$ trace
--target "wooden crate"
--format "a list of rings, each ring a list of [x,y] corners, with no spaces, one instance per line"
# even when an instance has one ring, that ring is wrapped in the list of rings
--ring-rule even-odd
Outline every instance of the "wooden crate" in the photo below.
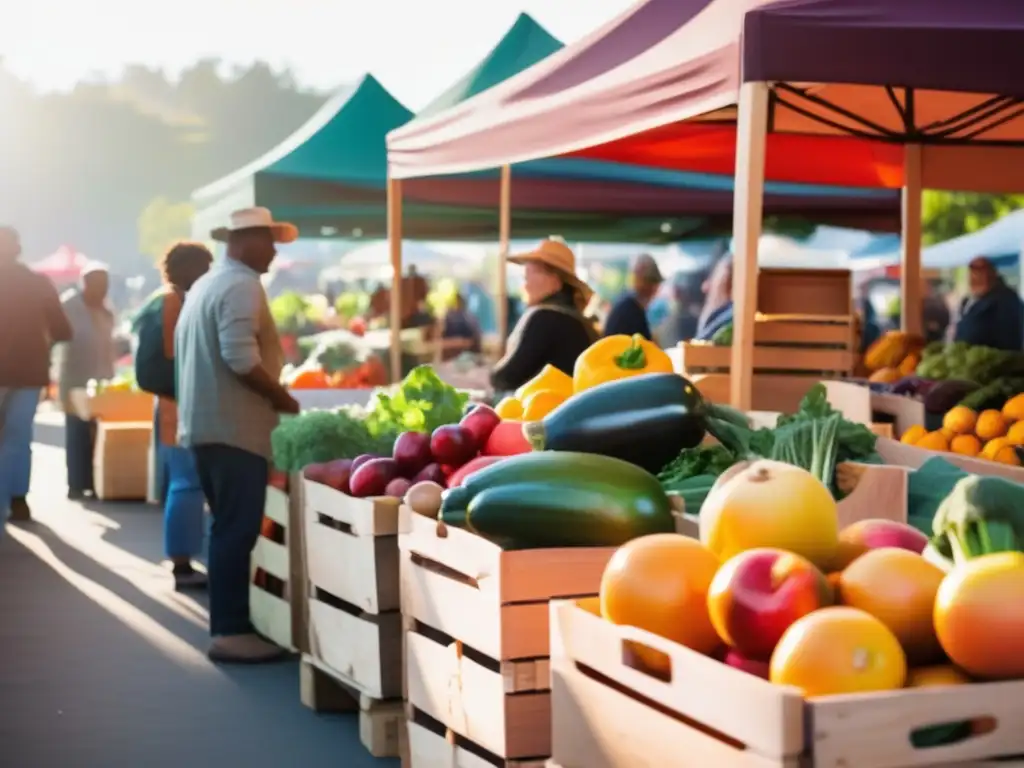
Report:
[[[533,550],[508,552],[468,531],[451,528],[403,508],[399,535],[402,609],[405,625],[406,695],[413,712],[435,721],[496,764],[520,761],[542,763],[550,754],[550,720],[548,603],[553,597],[596,595],[602,573],[615,548]],[[414,767],[444,764],[414,761]]]
[[[469,740],[459,736],[448,729],[441,723],[411,707],[408,716],[408,764],[414,767],[443,766],[449,768],[551,768],[552,762],[543,760],[504,760],[491,755]]]
[[[305,567],[302,531],[302,491],[301,476],[294,474],[289,479],[287,493],[274,486],[268,486],[263,518],[273,521],[278,536],[275,540],[261,534],[251,556],[250,603],[250,619],[257,632],[282,647],[294,651],[304,651],[308,648]]]
[[[84,420],[94,420],[112,422],[152,421],[154,413],[154,396],[146,392],[110,390],[90,395],[85,388],[71,390],[68,396],[73,412]]]
[[[94,487],[98,500],[146,500],[149,482],[149,448],[152,438],[152,420],[148,421],[97,422],[94,458]]]
[[[337,678],[336,672],[308,654],[303,654],[300,665],[300,699],[304,705],[317,712],[358,713],[360,738],[367,750],[375,757],[394,757],[405,753],[406,724],[404,707],[401,701],[380,701],[361,693]]]
[[[375,756],[397,756],[399,742],[385,733],[395,721],[395,711],[404,718],[401,702],[403,676],[402,631],[399,594],[398,535],[399,501],[387,498],[361,499],[348,496],[324,485],[306,480],[304,484],[304,534],[308,583],[309,661],[318,671],[364,704],[361,725],[367,746]],[[334,708],[328,703],[318,700],[314,694],[302,697],[306,705],[318,710]]]
[[[992,761],[995,757],[1024,754],[1024,681],[828,697],[805,701],[796,690],[777,686],[638,629],[613,625],[568,600],[551,605],[553,759],[564,768],[711,768],[909,768],[916,766],[975,768],[1024,764]],[[915,728],[987,717],[996,718],[995,730],[957,743],[928,749],[915,749],[908,738]],[[623,650],[635,642],[666,654],[671,661],[671,679],[665,682],[627,664]]]

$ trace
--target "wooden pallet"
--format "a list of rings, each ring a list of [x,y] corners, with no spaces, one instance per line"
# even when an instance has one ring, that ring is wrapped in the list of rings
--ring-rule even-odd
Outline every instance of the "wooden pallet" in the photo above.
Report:
[[[596,595],[602,572],[614,549],[561,549],[508,552],[469,532],[448,527],[403,508],[399,539],[406,675],[406,697],[409,705],[477,749],[500,765],[542,765],[550,754],[550,698],[548,602],[557,595]],[[410,748],[414,768],[429,768],[434,765],[476,765],[465,754],[468,746],[438,746],[449,762],[416,762],[413,735],[427,736],[410,726]],[[420,755],[440,754],[421,747]]]
[[[250,591],[250,617],[256,631],[281,647],[294,651],[306,651],[308,646],[306,629],[307,619],[304,554],[301,520],[302,495],[301,484],[296,475],[291,478],[289,494],[268,485],[263,529],[251,556]]]
[[[358,713],[360,738],[367,750],[375,757],[395,757],[403,754],[405,738],[405,710],[401,699],[382,701],[368,696],[337,676],[336,672],[308,654],[304,654],[301,659],[300,674],[300,699],[303,704],[314,711],[324,713]]]
[[[488,751],[479,745],[448,728],[442,723],[409,705],[406,711],[406,718],[408,725],[408,762],[402,765],[429,768],[433,766],[449,768],[551,768],[550,762],[544,759],[505,759]]]
[[[403,674],[402,638],[398,574],[398,500],[389,499],[357,499],[320,484],[304,480],[304,535],[308,601],[308,662],[333,681],[359,697],[361,709],[361,728],[367,748],[376,756],[398,756],[399,741],[385,729],[395,722],[394,711],[396,704],[400,715]],[[378,719],[373,712],[386,712]]]

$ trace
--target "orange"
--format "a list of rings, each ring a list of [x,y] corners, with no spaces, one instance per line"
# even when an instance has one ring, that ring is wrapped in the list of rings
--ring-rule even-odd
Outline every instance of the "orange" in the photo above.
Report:
[[[1008,423],[999,410],[990,409],[981,412],[978,416],[975,428],[975,432],[980,439],[984,441],[988,441],[1006,435],[1008,428]]]
[[[956,406],[947,412],[944,417],[942,425],[944,429],[948,429],[957,434],[973,434],[976,425],[977,417],[973,410],[965,406]]]
[[[941,646],[955,664],[974,677],[989,679],[1024,679],[1024,592],[1024,552],[1004,552],[981,556],[957,565],[944,579],[938,591],[934,611],[934,623]]]
[[[1019,455],[1013,445],[1006,445],[999,449],[992,458],[993,461],[1014,466],[1021,466],[1021,461]]]
[[[1014,422],[1024,420],[1024,394],[1018,394],[1005,403],[1001,411],[1002,414],[1007,421]]]
[[[788,628],[770,659],[770,682],[799,688],[806,697],[891,690],[903,688],[907,672],[906,658],[897,638],[882,622],[865,612],[854,608],[839,606],[824,608],[803,617]]]
[[[949,450],[949,444],[947,436],[941,431],[935,431],[926,434],[915,443],[915,447],[928,450],[944,452]]]
[[[997,453],[1004,447],[1010,444],[1007,438],[1003,437],[999,437],[989,441],[984,445],[980,455],[984,458],[991,460],[994,460]]]
[[[568,398],[562,393],[551,390],[538,390],[527,397],[523,404],[522,420],[528,422],[541,420]]]
[[[1006,438],[1012,445],[1024,445],[1024,421],[1018,420],[1009,429]]]
[[[523,405],[516,397],[509,396],[504,398],[496,405],[495,410],[498,416],[504,420],[521,420],[523,415]]]
[[[927,430],[923,425],[915,424],[908,428],[903,434],[899,441],[905,444],[914,445],[923,437],[927,434]]]
[[[304,369],[296,373],[290,381],[288,385],[290,389],[324,389],[329,388],[330,384],[328,376],[322,369]]]
[[[721,645],[708,613],[708,592],[720,563],[717,557],[695,539],[676,534],[654,534],[635,539],[620,547],[608,562],[602,577],[599,591],[602,617],[615,624],[634,626],[709,655]],[[659,652],[638,646],[634,650],[648,666],[657,671],[668,672],[668,659]]]
[[[906,687],[911,688],[969,684],[972,680],[963,671],[952,665],[946,664],[912,668],[908,672]]]
[[[971,434],[957,434],[950,442],[950,450],[955,453],[971,457],[977,456],[980,452],[982,447],[980,440],[975,436]]]
[[[852,562],[840,575],[838,600],[841,604],[863,610],[878,619],[890,629],[900,642],[908,658],[915,664],[928,664],[940,660],[943,655],[935,633],[933,615],[936,595],[945,575],[943,571],[917,554],[905,549],[888,547],[868,551]]]

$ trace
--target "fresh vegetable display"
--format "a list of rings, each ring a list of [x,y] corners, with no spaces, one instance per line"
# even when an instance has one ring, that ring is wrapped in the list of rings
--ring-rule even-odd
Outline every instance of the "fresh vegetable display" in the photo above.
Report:
[[[616,335],[604,337],[589,347],[576,361],[572,379],[574,392],[578,393],[603,383],[648,373],[673,373],[673,364],[667,353],[657,345],[647,340],[640,333],[632,336]]]
[[[936,342],[923,348],[921,361],[916,370],[917,375],[927,379],[938,380],[955,379],[974,382],[980,385],[988,384],[1002,377],[1024,374],[1024,354],[971,345],[961,342],[948,343]]]
[[[688,511],[697,513],[715,478],[737,463],[755,459],[770,459],[795,465],[811,472],[817,479],[830,487],[834,487],[834,471],[837,463],[853,461],[876,461],[875,448],[876,437],[866,426],[845,420],[829,403],[824,385],[816,384],[808,391],[795,414],[779,416],[775,428],[752,429],[735,421],[714,421],[712,431],[721,445],[706,445],[694,448],[686,447],[664,464],[658,476],[666,490],[685,496]]]
[[[450,488],[445,492],[438,519],[449,525],[468,529],[509,549],[590,546],[616,546],[643,534],[673,531],[675,523],[669,498],[653,476],[631,463],[595,454],[560,452],[556,453],[533,453],[507,458],[473,473],[464,479],[460,487]]]
[[[299,367],[287,367],[282,373],[282,381],[293,389],[320,389],[333,388],[356,389],[370,388],[385,385],[387,381],[387,370],[381,358],[362,340],[355,334],[342,330],[335,330],[300,339],[297,345],[306,358]]]

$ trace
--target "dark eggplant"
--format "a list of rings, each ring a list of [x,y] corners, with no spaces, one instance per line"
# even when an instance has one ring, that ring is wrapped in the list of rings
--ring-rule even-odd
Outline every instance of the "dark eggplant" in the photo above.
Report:
[[[684,449],[696,447],[703,441],[707,431],[709,407],[693,384],[675,373],[655,373],[608,382],[576,394],[541,420],[524,425],[524,433],[535,450],[565,451],[598,454],[627,461],[652,473],[657,473]]]
[[[960,403],[968,395],[979,389],[979,385],[972,382],[956,380],[947,380],[938,383],[925,394],[923,399],[925,410],[930,413],[939,413],[944,414]]]

